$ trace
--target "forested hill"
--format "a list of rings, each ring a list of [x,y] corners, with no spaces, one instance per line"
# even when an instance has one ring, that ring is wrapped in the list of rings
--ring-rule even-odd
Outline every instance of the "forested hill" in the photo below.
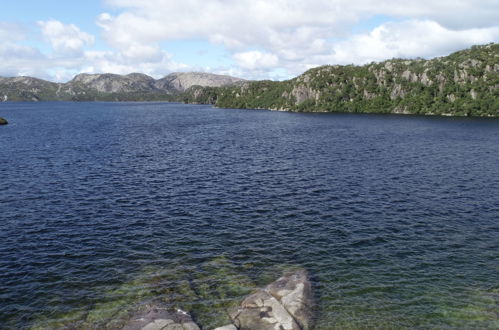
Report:
[[[323,66],[312,69],[293,79],[281,82],[269,81],[253,81],[234,86],[215,88],[202,88],[195,85],[182,96],[185,103],[211,103],[219,107],[236,108],[258,108],[307,112],[360,112],[451,115],[466,116],[499,116],[499,44],[487,44],[456,52],[448,56],[428,60],[418,59],[412,60],[394,59],[362,66],[348,65]]]

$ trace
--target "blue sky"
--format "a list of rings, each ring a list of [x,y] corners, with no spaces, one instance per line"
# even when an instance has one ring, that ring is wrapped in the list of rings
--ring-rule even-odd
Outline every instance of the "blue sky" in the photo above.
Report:
[[[297,75],[312,67],[327,64],[361,64],[393,58],[433,57],[440,56],[474,45],[499,41],[499,2],[495,0],[414,1],[374,0],[277,0],[273,1],[253,0],[182,0],[127,0],[45,1],[19,0],[3,2],[0,14],[0,76],[30,75],[54,81],[67,81],[79,72],[98,73],[108,72],[122,74],[142,72],[158,78],[175,71],[203,71],[237,76],[249,79],[286,79]]]

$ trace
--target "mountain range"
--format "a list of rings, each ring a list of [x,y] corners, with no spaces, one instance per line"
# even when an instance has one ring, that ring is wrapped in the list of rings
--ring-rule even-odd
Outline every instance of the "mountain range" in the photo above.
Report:
[[[162,78],[157,80],[147,75],[139,73],[132,73],[127,75],[109,74],[79,74],[70,81],[65,83],[55,83],[31,77],[22,77],[0,78],[0,98],[6,101],[153,101],[157,100],[174,101],[177,96],[194,85],[206,87],[219,87],[243,82],[243,79],[222,75],[198,72],[172,73]]]
[[[394,59],[363,65],[326,65],[311,69],[295,78],[284,81],[250,81],[234,77],[204,73],[173,73],[157,80],[144,74],[134,73],[126,75],[108,74],[79,74],[67,83],[55,83],[31,77],[0,78],[0,99],[11,101],[39,101],[52,100],[75,101],[180,101],[186,103],[212,104],[218,107],[233,108],[249,108],[304,112],[341,112],[386,113],[467,116],[499,116],[499,44],[492,43],[459,51],[447,56],[427,60],[421,59]]]

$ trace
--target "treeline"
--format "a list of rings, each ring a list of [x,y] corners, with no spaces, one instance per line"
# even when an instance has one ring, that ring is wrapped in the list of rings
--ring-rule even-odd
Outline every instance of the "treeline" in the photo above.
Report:
[[[482,46],[477,46],[443,57],[430,60],[416,59],[412,60],[394,59],[362,66],[349,65],[343,66],[323,66],[312,69],[293,79],[281,82],[269,81],[260,81],[248,82],[235,86],[212,88],[193,87],[180,96],[180,100],[186,103],[203,103],[230,108],[259,108],[305,112],[359,112],[425,114],[466,116],[499,116],[499,44],[490,44]]]

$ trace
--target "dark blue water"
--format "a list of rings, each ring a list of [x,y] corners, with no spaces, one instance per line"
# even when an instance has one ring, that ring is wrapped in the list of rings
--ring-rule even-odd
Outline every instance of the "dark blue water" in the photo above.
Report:
[[[211,265],[223,256],[223,266],[257,286],[266,284],[285,265],[303,266],[311,273],[316,300],[315,311],[317,328],[494,328],[499,327],[499,119],[482,119],[340,114],[301,114],[252,110],[216,109],[206,106],[156,103],[2,103],[0,114],[11,123],[0,130],[0,328],[48,328],[71,324],[104,324],[102,319],[115,317],[112,311],[98,319],[92,316],[114,304],[137,302],[158,292],[167,297],[157,283],[188,283],[189,291],[179,303],[184,306],[212,306],[202,283],[216,283]],[[192,311],[200,321],[203,313]]]

